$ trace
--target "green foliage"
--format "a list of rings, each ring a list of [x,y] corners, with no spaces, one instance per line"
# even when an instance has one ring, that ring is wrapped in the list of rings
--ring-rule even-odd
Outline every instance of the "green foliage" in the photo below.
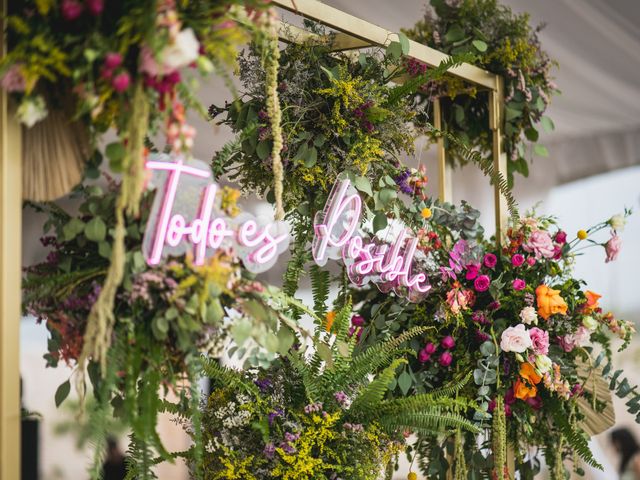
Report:
[[[314,303],[314,310],[318,316],[324,316],[327,312],[327,301],[329,296],[330,280],[330,274],[327,270],[323,269],[314,263],[309,269],[311,282],[311,287]]]

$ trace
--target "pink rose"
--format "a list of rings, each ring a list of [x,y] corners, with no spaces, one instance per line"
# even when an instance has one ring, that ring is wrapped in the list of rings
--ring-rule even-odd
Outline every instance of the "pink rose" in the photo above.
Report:
[[[531,234],[527,242],[523,246],[524,250],[535,255],[536,259],[540,259],[541,257],[548,258],[553,258],[555,254],[554,244],[548,232],[541,230],[534,230]]]
[[[535,265],[536,261],[536,258],[532,257],[530,257],[526,259],[528,265],[531,266]]]
[[[108,52],[105,56],[104,64],[105,68],[112,70],[118,67],[122,64],[122,57],[120,53],[114,52]]]
[[[604,261],[607,263],[616,260],[619,254],[622,247],[622,241],[620,237],[614,232],[612,232],[612,235],[605,245],[606,260]]]
[[[489,277],[486,275],[481,275],[475,279],[474,283],[474,287],[478,292],[482,292],[487,291],[489,287],[491,282]]]
[[[585,345],[589,341],[591,334],[590,330],[583,326],[580,326],[575,333],[565,335],[561,337],[558,337],[558,342],[565,352],[571,352],[574,348],[579,347]]]
[[[522,290],[526,287],[526,283],[524,280],[520,279],[517,278],[516,280],[515,278],[512,284],[513,288],[518,291]]]
[[[483,263],[485,267],[493,269],[496,266],[497,262],[497,256],[491,253],[488,253],[484,256]]]
[[[532,342],[529,333],[526,329],[524,324],[520,324],[514,327],[509,327],[502,332],[500,347],[503,351],[507,352],[524,353],[527,349],[532,347]]]
[[[518,267],[522,265],[525,261],[525,259],[523,255],[521,254],[514,254],[511,259],[511,262],[513,266]]]
[[[529,330],[529,336],[531,340],[532,346],[533,351],[535,355],[547,355],[549,348],[549,333],[537,327],[534,327]]]
[[[26,81],[23,74],[22,75],[22,70],[19,64],[14,64],[7,70],[0,81],[0,86],[8,92],[21,92],[25,91],[26,85]]]
[[[441,346],[445,349],[449,350],[455,347],[455,341],[452,336],[445,336],[441,341]]]
[[[115,76],[112,81],[112,86],[116,92],[121,93],[128,89],[130,82],[130,78],[129,73],[125,71]]]
[[[556,233],[555,238],[554,238],[557,243],[562,245],[566,243],[567,233],[561,230]]]
[[[479,272],[479,266],[476,264],[470,264],[465,268],[467,268],[467,272],[465,278],[468,280],[473,280],[478,276]]]
[[[418,357],[419,362],[421,363],[425,363],[429,361],[431,356],[429,353],[428,353],[423,349],[422,348],[419,352]]]
[[[453,357],[451,353],[447,351],[444,351],[440,356],[438,360],[439,364],[444,367],[448,367],[452,363]]]
[[[92,15],[97,16],[98,16],[103,12],[104,8],[104,0],[86,0],[86,2],[88,9]]]

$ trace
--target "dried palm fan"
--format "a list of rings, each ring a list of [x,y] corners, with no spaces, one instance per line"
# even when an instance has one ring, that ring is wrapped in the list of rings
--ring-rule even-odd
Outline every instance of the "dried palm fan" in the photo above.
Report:
[[[89,155],[88,129],[79,121],[72,121],[71,108],[50,108],[49,114],[41,121],[29,128],[23,127],[22,139],[23,165],[23,198],[32,201],[50,201],[65,195],[82,180],[85,163]]]
[[[605,407],[603,411],[599,412],[594,409],[591,401],[581,396],[577,401],[578,405],[585,416],[581,426],[591,436],[596,435],[612,427],[615,423],[615,413],[612,396],[608,382],[602,377],[602,368],[594,369],[590,374],[588,369],[584,365],[579,365],[579,374],[587,379],[583,387],[588,392],[595,396],[598,401],[605,402]]]

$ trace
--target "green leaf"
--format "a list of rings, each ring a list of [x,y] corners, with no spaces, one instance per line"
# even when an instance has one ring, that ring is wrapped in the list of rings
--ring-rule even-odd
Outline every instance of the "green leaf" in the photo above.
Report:
[[[412,380],[410,375],[405,369],[400,375],[397,380],[399,388],[403,394],[403,395],[407,395],[412,384]]]
[[[550,156],[548,150],[544,145],[538,144],[537,143],[534,147],[534,153],[539,156],[546,157]]]
[[[322,147],[325,143],[326,141],[326,137],[324,134],[320,133],[321,134],[316,135],[313,140],[314,146],[318,147]]]
[[[396,35],[398,35],[399,43],[401,47],[401,51],[402,55],[408,55],[410,49],[410,45],[408,37],[405,34],[401,32]]]
[[[481,40],[473,40],[472,43],[475,48],[479,51],[481,52],[485,52],[486,51],[488,47],[487,43]]]
[[[271,152],[271,148],[270,143],[272,143],[268,140],[263,140],[259,142],[256,149],[256,152],[260,160],[264,160],[268,157]]]
[[[219,300],[220,299],[213,299],[209,304],[206,309],[206,315],[204,321],[209,324],[216,324],[221,321],[224,315],[224,310]]]
[[[391,57],[395,59],[397,59],[401,58],[402,54],[402,47],[400,43],[400,42],[393,41],[387,46],[386,53]]]
[[[69,241],[76,237],[80,233],[84,230],[85,226],[84,222],[77,218],[72,218],[68,223],[63,226],[63,233],[65,241]]]
[[[397,194],[395,190],[388,188],[384,188],[379,192],[379,196],[380,202],[384,205],[386,205],[391,201],[397,197]]]
[[[279,345],[278,346],[278,353],[285,355],[289,350],[293,344],[295,339],[293,334],[290,329],[285,327],[281,327],[278,331],[277,336]]]
[[[372,188],[370,182],[367,177],[361,176],[359,176],[355,178],[355,180],[354,185],[356,189],[370,196],[373,196]]]
[[[306,142],[301,144],[293,158],[293,160],[299,160],[304,159],[307,154],[308,146]]]
[[[122,161],[124,158],[126,153],[125,148],[123,144],[119,142],[114,142],[107,145],[105,151],[106,156],[109,160],[109,165],[112,170],[117,173],[122,173]]]
[[[509,107],[505,107],[505,117],[507,121],[512,120],[521,116],[522,115],[522,111]]]
[[[388,221],[386,216],[384,212],[379,212],[374,216],[373,223],[373,228],[374,232],[377,232],[387,227]]]
[[[465,113],[464,109],[461,105],[455,104],[454,105],[454,110],[455,120],[458,125],[463,126],[463,124],[465,117]]]
[[[544,131],[548,133],[553,131],[554,129],[555,131],[555,126],[552,120],[547,116],[542,116],[540,119],[540,123]]]
[[[310,147],[306,152],[305,158],[304,159],[304,163],[305,167],[310,168],[314,166],[317,162],[317,157],[318,153],[316,148],[314,147]]]
[[[109,242],[105,241],[101,241],[100,243],[99,241],[98,249],[99,255],[103,257],[103,258],[110,259],[111,255],[111,245]]]
[[[465,36],[464,31],[460,25],[454,23],[449,29],[444,36],[444,40],[448,43],[453,43],[461,40]]]
[[[103,221],[101,217],[95,217],[87,223],[84,229],[84,233],[88,240],[95,242],[101,242],[105,240],[107,230],[105,222]]]
[[[531,127],[530,127],[525,130],[525,135],[528,140],[532,142],[536,142],[537,141],[539,137],[539,133],[535,128]]]
[[[62,403],[68,396],[70,392],[70,383],[68,379],[58,387],[55,393],[55,401],[56,407],[59,407]]]

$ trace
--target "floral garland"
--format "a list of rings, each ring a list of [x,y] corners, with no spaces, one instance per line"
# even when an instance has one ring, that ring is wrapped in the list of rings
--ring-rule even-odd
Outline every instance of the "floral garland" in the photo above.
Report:
[[[429,0],[425,17],[413,27],[403,31],[412,39],[449,54],[474,53],[477,65],[504,78],[505,92],[504,148],[507,155],[509,176],[512,182],[514,173],[528,175],[528,161],[534,154],[548,156],[547,149],[538,142],[540,128],[550,132],[554,127],[550,118],[544,115],[553,94],[559,93],[550,73],[553,63],[541,46],[537,35],[542,27],[534,28],[530,27],[528,14],[517,15],[496,0]],[[426,83],[422,89],[422,96],[428,103],[439,97],[442,105],[444,128],[472,148],[477,148],[484,154],[491,155],[493,139],[489,133],[489,112],[486,107],[487,95],[453,77],[438,82]],[[458,145],[448,142],[446,146],[449,159],[456,164],[467,163]],[[409,59],[408,67],[410,75],[419,76],[425,69],[425,65]],[[527,151],[526,143],[531,142],[531,152]]]

